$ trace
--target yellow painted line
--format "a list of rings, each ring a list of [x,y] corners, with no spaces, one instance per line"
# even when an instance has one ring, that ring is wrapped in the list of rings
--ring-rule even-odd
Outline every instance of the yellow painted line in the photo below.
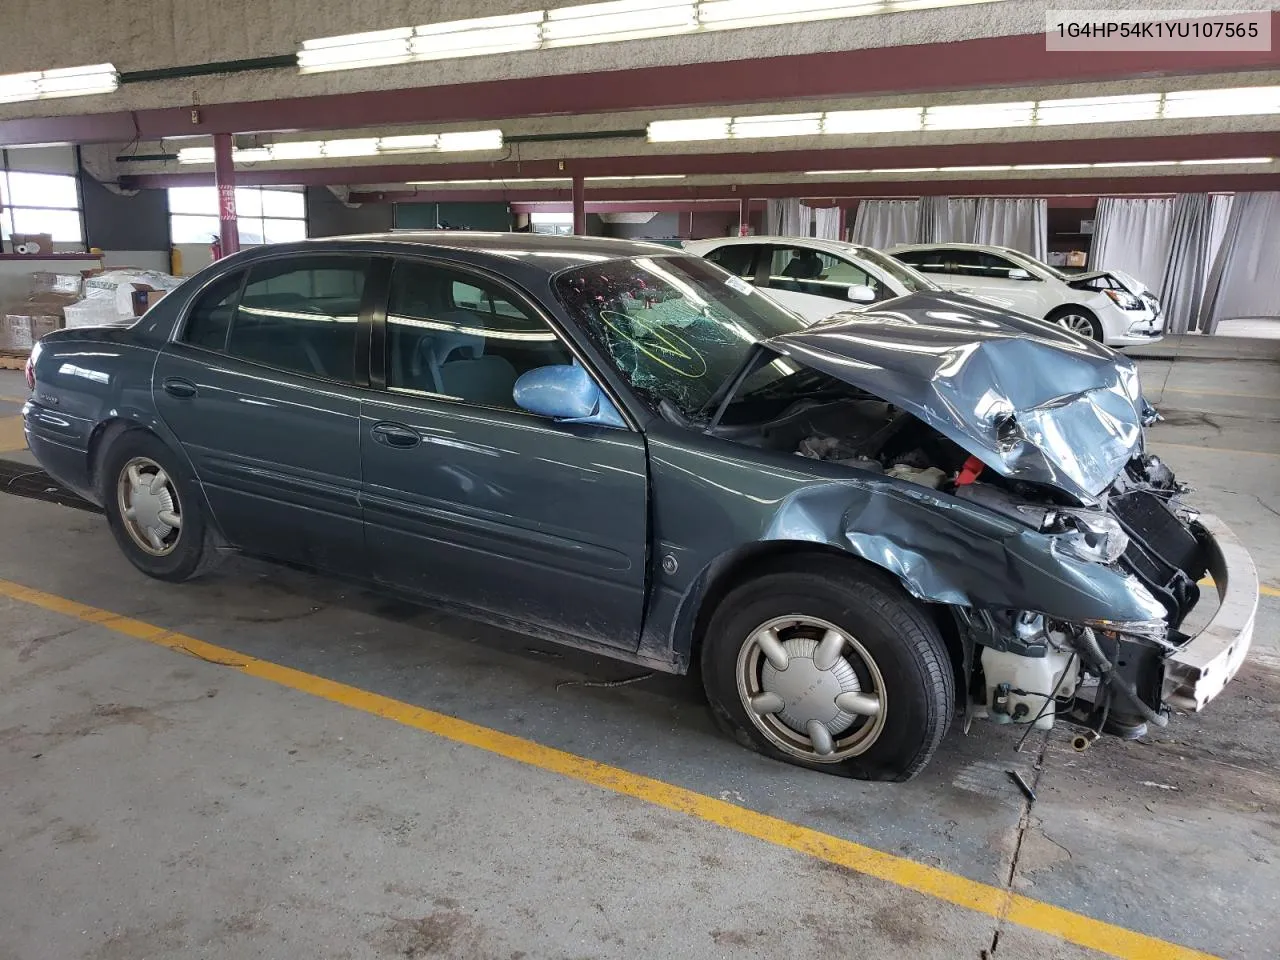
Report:
[[[1280,452],[1255,451],[1230,448],[1220,448],[1203,445],[1177,443],[1162,440],[1157,437],[1152,439],[1152,447],[1168,447],[1214,453],[1241,454],[1276,458],[1280,458]]]
[[[0,417],[0,453],[7,453],[26,449],[26,442],[23,430],[23,419],[20,415],[10,417]]]
[[[29,397],[19,397],[7,395],[0,395],[0,401],[18,404],[24,404]]]
[[[936,868],[807,828],[683,788],[394,699],[247,655],[134,619],[0,579],[1,595],[236,670],[242,673],[495,754],[517,762],[710,822],[781,848],[789,849],[928,896],[1125,960],[1217,960],[1210,955],[1120,927]]]
[[[1280,588],[1273,587],[1265,584],[1261,584],[1258,589],[1262,595],[1274,597],[1280,597]],[[1203,586],[1211,586],[1215,583],[1212,577],[1203,577],[1198,583]]]

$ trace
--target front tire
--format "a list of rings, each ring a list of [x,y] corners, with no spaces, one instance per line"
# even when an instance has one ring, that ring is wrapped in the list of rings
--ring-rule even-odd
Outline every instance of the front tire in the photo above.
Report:
[[[954,675],[945,642],[927,613],[894,582],[871,570],[842,569],[830,563],[806,562],[748,581],[729,593],[712,616],[701,651],[703,681],[717,724],[742,745],[775,759],[856,779],[898,781],[910,779],[928,762],[949,727],[955,711]]]
[[[1071,306],[1066,306],[1051,312],[1045,320],[1079,335],[1089,338],[1100,343],[1104,343],[1104,333],[1100,320],[1089,310],[1081,307]]]
[[[172,582],[186,581],[206,571],[217,558],[211,534],[201,509],[198,488],[178,456],[156,436],[143,430],[130,430],[120,435],[105,453],[101,477],[103,502],[111,531],[122,551],[134,566],[151,577]]]

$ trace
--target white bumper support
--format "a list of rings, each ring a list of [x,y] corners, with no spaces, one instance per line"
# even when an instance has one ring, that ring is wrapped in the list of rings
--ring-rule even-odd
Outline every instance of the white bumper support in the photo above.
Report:
[[[1222,691],[1241,666],[1251,645],[1259,596],[1259,580],[1251,556],[1227,526],[1214,515],[1201,515],[1196,523],[1207,549],[1207,564],[1220,600],[1219,607],[1206,627],[1176,652],[1166,658],[1162,700],[1170,707],[1196,713]]]

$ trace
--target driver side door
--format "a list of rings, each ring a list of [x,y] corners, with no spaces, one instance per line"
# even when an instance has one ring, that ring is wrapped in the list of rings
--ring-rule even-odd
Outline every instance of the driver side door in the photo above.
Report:
[[[526,296],[495,280],[452,265],[405,259],[394,263],[386,311],[375,313],[374,379],[383,385],[361,402],[361,451],[366,542],[375,579],[395,588],[623,649],[637,649],[645,596],[648,529],[647,455],[642,435],[631,428],[559,422],[519,409],[511,395],[519,375],[546,365],[573,363],[576,357],[562,336]]]

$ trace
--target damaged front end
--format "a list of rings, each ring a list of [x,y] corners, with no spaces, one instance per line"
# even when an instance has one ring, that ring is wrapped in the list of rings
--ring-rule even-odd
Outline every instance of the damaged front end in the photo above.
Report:
[[[858,471],[860,495],[827,484],[802,488],[776,514],[766,538],[823,540],[893,573],[916,598],[950,607],[964,642],[970,717],[1049,728],[1058,719],[1127,736],[1140,736],[1148,724],[1165,725],[1171,710],[1198,711],[1232,679],[1249,650],[1258,595],[1257,575],[1249,556],[1219,519],[1199,515],[1182,500],[1186,490],[1159,459],[1144,452],[1143,426],[1151,417],[1132,362],[1104,348],[1029,320],[988,317],[972,303],[922,296],[895,301],[895,311],[841,318],[764,343],[722,402],[708,433]],[[751,391],[752,372],[780,362],[800,365],[782,385]]]

